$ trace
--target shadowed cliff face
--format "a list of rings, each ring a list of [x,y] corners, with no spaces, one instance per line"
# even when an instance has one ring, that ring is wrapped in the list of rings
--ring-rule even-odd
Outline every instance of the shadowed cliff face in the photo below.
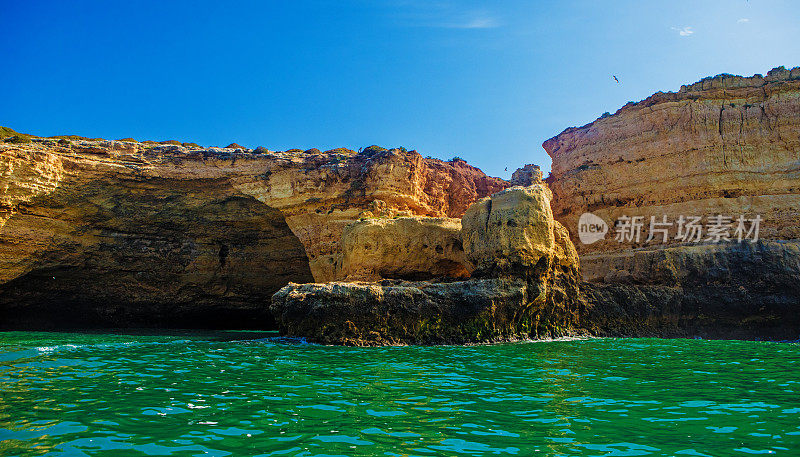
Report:
[[[583,290],[594,305],[586,321],[586,327],[598,335],[724,338],[795,340],[800,336],[800,315],[797,311],[800,304],[800,243],[788,241],[751,243],[717,246],[678,247],[652,251],[638,251],[627,257],[604,255],[603,261],[610,264],[607,269],[625,274],[619,278],[595,284],[585,284]]]
[[[68,185],[19,207],[4,227],[3,248],[4,257],[17,265],[16,277],[0,286],[0,305],[3,325],[33,327],[140,326],[227,328],[269,327],[269,316],[260,305],[288,281],[312,281],[303,245],[289,229],[281,212],[248,196],[236,195],[225,183],[213,180],[134,179],[100,179]],[[18,243],[28,245],[25,259],[8,259],[9,251]]]
[[[125,326],[268,328],[274,325],[265,305],[273,293],[290,281],[302,283],[335,274],[341,265],[340,230],[367,211],[391,214],[459,214],[471,201],[505,184],[465,164],[427,160],[412,152],[388,151],[370,155],[332,153],[322,154],[255,153],[245,150],[203,149],[102,141],[75,141],[68,143],[36,138],[29,144],[0,143],[0,326],[42,328]]]

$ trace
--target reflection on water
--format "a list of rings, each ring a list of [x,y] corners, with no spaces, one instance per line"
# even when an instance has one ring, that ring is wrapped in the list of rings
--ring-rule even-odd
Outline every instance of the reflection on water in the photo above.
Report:
[[[0,332],[0,455],[143,455],[280,456],[345,455],[425,456],[438,455],[516,455],[585,456],[797,454],[800,446],[800,344],[700,340],[608,339],[463,347],[346,348],[320,346],[244,332],[232,332],[123,335]]]

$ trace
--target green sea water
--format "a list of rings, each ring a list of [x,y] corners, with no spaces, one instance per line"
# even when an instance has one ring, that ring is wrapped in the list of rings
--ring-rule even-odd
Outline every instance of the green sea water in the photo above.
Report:
[[[584,456],[694,455],[729,456],[753,454],[800,455],[800,345],[792,343],[640,339],[601,339],[457,347],[342,348],[305,344],[265,334],[232,332],[117,335],[103,334],[0,332],[0,456],[168,455],[181,456],[418,456],[455,455]]]

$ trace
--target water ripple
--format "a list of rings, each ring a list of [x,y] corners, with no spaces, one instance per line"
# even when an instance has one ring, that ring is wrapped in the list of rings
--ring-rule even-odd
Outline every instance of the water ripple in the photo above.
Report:
[[[800,348],[798,344],[700,340],[606,339],[464,347],[347,348],[313,345],[300,340],[237,332],[119,335],[0,332],[0,455],[18,456],[133,455],[303,456],[346,455],[426,456],[435,455],[509,455],[588,456],[793,454],[800,446],[800,382],[797,377]]]

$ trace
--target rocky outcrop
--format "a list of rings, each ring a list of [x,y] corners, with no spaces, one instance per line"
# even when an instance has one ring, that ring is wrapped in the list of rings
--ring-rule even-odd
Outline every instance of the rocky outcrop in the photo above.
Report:
[[[286,283],[334,279],[342,265],[341,236],[343,228],[368,212],[392,216],[399,214],[439,217],[459,217],[473,201],[507,186],[504,181],[489,177],[465,163],[425,159],[415,152],[371,148],[361,155],[349,150],[294,152],[216,148],[119,141],[29,138],[0,143],[0,324],[5,327],[51,328],[69,326],[270,327],[273,319],[262,303]]]
[[[473,267],[466,259],[461,239],[461,223],[459,219],[446,218],[400,217],[392,219],[378,218],[361,220],[351,224],[344,229],[341,243],[343,252],[341,274],[342,279],[350,281],[375,281],[381,279],[391,279],[424,280],[438,277],[461,278],[468,278]]]
[[[468,209],[462,221],[462,237],[466,256],[477,268],[468,281],[424,282],[383,281],[376,283],[289,284],[273,296],[271,308],[283,334],[322,343],[358,345],[476,343],[552,337],[576,334],[585,307],[580,295],[577,253],[563,228],[553,220],[550,208],[550,192],[543,184],[530,187],[514,187],[477,202]]]
[[[463,240],[468,259],[476,266],[476,275],[485,276],[523,275],[536,268],[541,260],[548,266],[553,255],[555,240],[553,215],[550,207],[551,193],[546,186],[540,184],[532,187],[514,187],[481,200],[469,208],[463,218]]]
[[[526,164],[523,168],[519,168],[513,172],[510,182],[512,186],[521,186],[525,187],[542,182],[542,173],[540,167],[534,164]]]
[[[800,306],[798,254],[795,241],[800,237],[800,68],[771,70],[765,77],[716,76],[682,88],[678,93],[658,93],[580,128],[569,128],[543,145],[553,159],[552,173],[547,181],[553,192],[554,217],[568,229],[581,257],[585,289],[593,311],[586,325],[599,335],[631,335],[796,338],[800,331],[796,310]],[[605,239],[589,244],[578,242],[578,220],[587,211],[604,220],[610,226]],[[614,223],[623,216],[640,217],[643,225],[639,239],[617,241]],[[738,217],[761,218],[757,243],[739,242],[735,233]],[[699,241],[677,238],[680,217],[700,216],[703,233]],[[727,232],[733,241],[708,239],[708,229],[717,214],[733,218]],[[661,232],[648,241],[651,218],[669,223],[666,243]]]
[[[626,256],[602,254],[588,262],[596,268],[598,264],[604,264],[607,277],[601,282],[584,284],[583,290],[592,306],[587,314],[585,327],[595,335],[608,336],[642,336],[724,338],[794,340],[800,338],[800,315],[797,311],[800,304],[800,242],[767,242],[670,248],[654,251],[638,251]]]
[[[273,296],[271,307],[283,335],[306,338],[316,343],[361,346],[423,344],[458,344],[509,341],[526,338],[531,334],[533,322],[522,313],[530,301],[527,282],[516,279],[481,279],[446,283],[389,281],[375,283],[341,282],[287,285]]]
[[[421,216],[430,217],[461,217],[468,206],[478,199],[507,187],[507,182],[488,176],[462,161],[443,162],[435,159],[425,159],[414,151],[408,152],[399,149],[387,150],[369,148],[362,153],[310,154],[305,153],[273,158],[261,175],[233,179],[234,185],[241,192],[278,209],[285,215],[287,224],[304,245],[315,282],[330,281],[340,276],[342,253],[340,244],[342,232],[347,225],[363,217]]]

